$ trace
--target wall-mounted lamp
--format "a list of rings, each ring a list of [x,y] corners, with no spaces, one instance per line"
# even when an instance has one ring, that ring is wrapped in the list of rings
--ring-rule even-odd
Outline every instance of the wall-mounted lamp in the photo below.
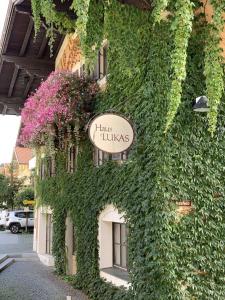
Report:
[[[205,96],[199,96],[201,97],[197,97],[194,103],[193,107],[193,111],[198,112],[207,112],[209,111],[209,107],[208,98]]]

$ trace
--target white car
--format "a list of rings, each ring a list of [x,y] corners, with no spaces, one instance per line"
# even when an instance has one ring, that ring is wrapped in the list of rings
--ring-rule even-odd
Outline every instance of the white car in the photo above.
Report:
[[[6,224],[6,216],[8,212],[9,211],[4,210],[0,212],[0,229],[4,229]]]
[[[10,230],[13,234],[17,234],[21,229],[23,230],[27,228],[28,229],[33,229],[34,225],[34,212],[32,211],[25,211],[20,210],[20,211],[9,211],[6,217],[6,221],[5,228]]]

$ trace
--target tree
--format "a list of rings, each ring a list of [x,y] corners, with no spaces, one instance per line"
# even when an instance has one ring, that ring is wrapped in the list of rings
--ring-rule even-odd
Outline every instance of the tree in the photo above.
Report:
[[[19,179],[14,177],[13,174],[13,169],[10,168],[10,173],[11,173],[10,177],[8,177],[2,174],[0,174],[0,208],[4,208],[13,209],[14,207],[14,203],[16,196],[16,195],[20,189],[23,183],[23,179]]]
[[[20,178],[15,177],[15,172],[16,168],[14,163],[12,162],[10,165],[9,171],[10,173],[9,184],[9,188],[6,202],[7,208],[13,209],[14,207],[14,202],[16,198],[16,195],[23,185],[24,181],[24,178],[18,179]]]
[[[2,208],[6,208],[9,197],[11,193],[10,192],[10,183],[9,178],[8,178],[2,174],[0,174],[0,207]]]
[[[29,187],[25,187],[27,188],[23,188],[19,190],[15,196],[14,203],[14,205],[20,207],[20,206],[24,206],[23,203],[24,200],[34,200],[34,192],[33,188]]]

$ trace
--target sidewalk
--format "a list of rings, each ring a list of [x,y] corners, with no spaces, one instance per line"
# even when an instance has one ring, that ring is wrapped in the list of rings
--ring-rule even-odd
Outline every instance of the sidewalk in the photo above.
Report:
[[[37,255],[32,250],[33,234],[13,234],[8,231],[2,232],[0,230],[0,254],[6,254],[11,257],[15,258],[15,262],[0,273],[0,300],[88,300],[88,298],[81,292],[74,289],[54,274],[54,269],[43,265],[39,260]]]
[[[88,300],[88,298],[81,292],[74,289],[69,285],[57,277],[53,274],[53,269],[42,265],[40,262],[35,260],[33,261],[29,259],[28,261],[22,260],[17,261],[1,273],[0,274],[0,299],[5,300],[73,300]]]

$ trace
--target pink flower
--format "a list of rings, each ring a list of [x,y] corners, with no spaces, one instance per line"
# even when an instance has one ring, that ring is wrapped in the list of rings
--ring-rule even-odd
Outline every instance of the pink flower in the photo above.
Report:
[[[22,127],[20,139],[20,142],[25,145],[32,144],[37,144],[42,140],[44,135],[47,136],[52,133],[51,129],[53,124],[57,126],[65,126],[73,120],[80,116],[82,119],[86,119],[83,115],[89,116],[90,115],[83,110],[82,112],[84,102],[93,98],[96,94],[98,90],[97,85],[95,82],[83,78],[79,78],[70,72],[61,72],[55,71],[50,74],[46,81],[43,81],[40,86],[33,95],[32,95],[27,99],[21,114],[22,120]]]

